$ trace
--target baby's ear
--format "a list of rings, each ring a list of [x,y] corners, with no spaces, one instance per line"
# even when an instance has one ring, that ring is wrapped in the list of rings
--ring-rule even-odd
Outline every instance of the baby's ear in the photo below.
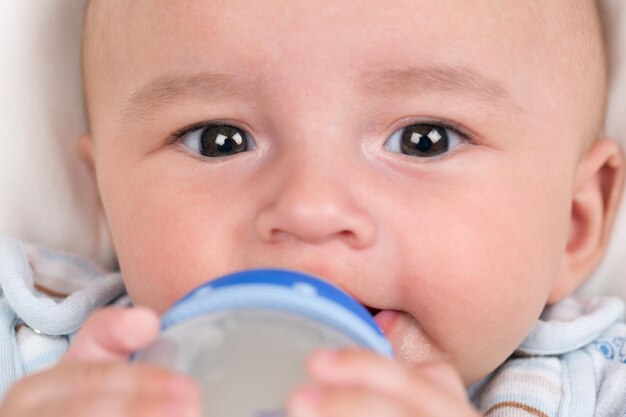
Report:
[[[616,143],[607,139],[600,139],[594,143],[584,156],[578,166],[572,203],[569,236],[559,275],[554,284],[548,300],[548,304],[556,302],[570,294],[588,278],[601,260],[606,249],[619,205],[624,179],[624,155]]]
[[[82,134],[78,139],[76,143],[76,147],[80,156],[86,164],[92,174],[95,175],[95,166],[94,157],[93,140],[91,134]]]

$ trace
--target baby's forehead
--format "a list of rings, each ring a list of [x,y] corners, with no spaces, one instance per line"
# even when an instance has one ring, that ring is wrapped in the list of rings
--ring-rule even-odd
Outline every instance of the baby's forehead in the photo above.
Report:
[[[461,32],[455,31],[453,26],[461,23],[468,28],[488,26],[493,20],[512,21],[511,16],[517,16],[525,23],[515,29],[524,31],[530,36],[545,36],[544,33],[556,34],[562,40],[573,31],[591,35],[579,37],[589,41],[573,43],[574,49],[581,49],[597,40],[599,32],[597,0],[553,0],[549,2],[537,0],[526,0],[522,2],[502,2],[498,0],[422,0],[407,8],[406,3],[399,0],[384,2],[389,18],[398,17],[394,10],[416,11],[413,15],[408,14],[396,24],[404,26],[419,25],[419,21],[410,22],[416,15],[437,21],[437,31],[440,37],[452,37]],[[134,27],[127,17],[133,15],[147,21],[155,16],[170,17],[178,15],[177,10],[187,10],[195,12],[194,4],[210,4],[210,8],[197,7],[199,14],[206,13],[206,25],[223,19],[222,14],[228,14],[231,21],[233,12],[240,8],[234,28],[224,34],[235,34],[246,29],[246,19],[255,20],[269,15],[278,16],[282,14],[289,19],[297,19],[290,28],[292,33],[302,33],[304,28],[297,26],[303,16],[311,12],[310,8],[297,6],[307,4],[309,0],[290,0],[287,8],[283,1],[269,0],[258,0],[250,2],[226,2],[215,0],[191,0],[184,3],[175,3],[158,0],[137,0],[130,2],[123,0],[88,0],[85,24],[85,32],[94,36],[86,36],[86,42],[101,46],[114,32],[113,41],[125,41],[121,33],[129,31]],[[359,4],[364,0],[345,0],[342,4],[354,3],[359,5],[350,9],[350,21],[372,24],[370,9],[382,9]],[[347,7],[328,0],[319,0],[314,7],[319,16],[314,20],[324,20],[324,16],[339,16],[333,10]],[[509,35],[508,30],[497,33],[476,31],[477,35],[489,38],[501,38],[503,43]],[[256,13],[249,13],[256,8],[270,11],[260,18]],[[380,36],[393,37],[394,33],[379,33]],[[425,39],[416,38],[414,42],[419,43]],[[375,1],[364,1],[375,6]],[[142,12],[129,13],[133,10]]]
[[[459,14],[463,15],[465,11],[480,10],[480,19],[484,22],[512,13],[520,15],[529,13],[532,24],[525,26],[528,32],[540,32],[546,28],[557,31],[576,25],[581,31],[597,25],[598,9],[597,0],[553,0],[549,2],[538,0],[526,0],[522,2],[502,2],[497,0],[423,0],[410,7],[422,14],[428,14],[428,3],[444,3],[448,6],[443,8],[433,9],[433,17],[440,21],[442,26],[441,30],[445,33],[447,28],[445,26],[447,18]],[[160,12],[170,16],[177,7],[192,10],[194,3],[210,4],[211,16],[214,17],[226,10],[232,11],[233,7],[222,1],[216,0],[198,0],[181,3],[175,3],[158,0],[137,0],[130,2],[123,0],[87,0],[86,9],[86,29],[105,23],[108,23],[102,28],[105,33],[113,27],[110,23],[123,22],[123,19],[113,19],[112,16],[123,17],[129,9],[145,8],[143,15],[146,19]],[[266,9],[285,10],[285,5],[283,1],[269,0],[258,0],[241,3],[240,8],[248,10],[257,8]],[[315,5],[315,9],[321,18],[339,7],[336,2],[327,0],[319,0]],[[368,14],[368,7],[364,4],[360,7],[363,0],[346,0],[341,3],[358,3],[360,6],[351,11],[351,16],[356,20]],[[297,7],[297,3],[307,3],[309,0],[292,0],[288,3],[296,6],[290,8],[290,16],[306,13],[311,10]],[[392,11],[404,2],[398,2],[398,6],[394,6],[394,0],[385,3],[385,8]],[[250,17],[254,18],[254,14],[242,13],[237,17],[243,19]],[[408,19],[398,24],[412,25]],[[236,31],[245,29],[241,26],[232,30]],[[468,25],[480,23],[467,21]],[[441,13],[442,9],[447,9],[448,13]],[[501,33],[497,36],[506,36],[506,33]],[[294,26],[294,31],[302,29]],[[129,26],[121,24],[122,28]]]
[[[373,0],[345,0],[340,4],[330,0],[318,0],[313,8],[308,0],[203,1],[193,0],[184,3],[159,0],[90,0],[86,23],[84,63],[86,89],[91,90],[90,83],[100,83],[106,68],[129,58],[116,53],[123,42],[137,45],[137,50],[149,49],[152,37],[145,35],[161,31],[167,19],[181,18],[178,24],[181,29],[185,21],[197,18],[204,27],[220,27],[219,39],[232,43],[247,57],[264,56],[268,51],[279,56],[289,52],[280,48],[286,43],[276,42],[274,48],[261,49],[242,35],[260,19],[273,20],[265,26],[276,28],[282,38],[302,39],[303,47],[316,52],[314,43],[324,29],[317,23],[325,21],[332,22],[332,28],[338,39],[352,27],[365,27],[362,45],[347,52],[352,53],[356,50],[366,51],[370,56],[387,55],[394,50],[401,51],[411,39],[411,20],[434,22],[432,34],[415,29],[414,49],[422,51],[436,50],[430,41],[436,37],[438,45],[448,42],[452,45],[441,60],[453,60],[464,53],[469,57],[468,48],[480,59],[479,55],[487,53],[498,54],[491,49],[480,45],[502,46],[508,57],[520,56],[520,62],[529,56],[533,59],[547,61],[556,67],[581,72],[575,80],[598,79],[597,68],[603,61],[600,53],[601,37],[595,0],[569,0],[506,2],[499,0],[424,0],[410,4],[400,0],[390,0],[383,3]],[[172,45],[182,50],[193,49],[184,37],[176,35],[170,28]],[[129,16],[147,21],[144,35],[128,34],[140,25]],[[510,27],[498,26],[499,21],[516,23],[514,36]],[[406,36],[399,36],[400,31],[389,30],[395,25],[403,25]],[[157,59],[160,54],[156,53],[144,53],[144,59]],[[587,84],[598,85],[598,90],[604,90],[602,82]],[[357,66],[363,57],[357,56],[353,64]],[[220,24],[220,19],[229,23],[229,29]],[[472,39],[463,39],[470,31]],[[319,49],[330,43],[320,43]],[[215,40],[207,39],[201,41],[209,43]],[[272,44],[274,40],[269,38],[266,43]],[[528,70],[520,67],[519,72]]]

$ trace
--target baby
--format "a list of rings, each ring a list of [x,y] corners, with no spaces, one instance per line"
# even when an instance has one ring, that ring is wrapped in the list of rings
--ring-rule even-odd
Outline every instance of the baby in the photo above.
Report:
[[[393,362],[364,351],[318,352],[308,363],[315,384],[295,390],[286,407],[290,416],[526,416],[622,415],[626,407],[626,365],[613,344],[626,337],[622,302],[611,298],[570,298],[598,264],[607,244],[623,184],[624,157],[615,143],[601,136],[606,90],[605,54],[596,4],[591,0],[513,1],[491,0],[317,0],[187,0],[99,0],[90,3],[85,27],[84,72],[90,131],[79,143],[93,166],[127,292],[134,308],[106,307],[90,316],[59,363],[13,384],[0,408],[0,416],[199,416],[199,394],[192,381],[160,369],[128,364],[128,354],[149,344],[157,334],[158,316],[180,297],[209,278],[248,268],[280,267],[312,273],[338,285],[376,313],[375,318],[391,342],[397,357]]]

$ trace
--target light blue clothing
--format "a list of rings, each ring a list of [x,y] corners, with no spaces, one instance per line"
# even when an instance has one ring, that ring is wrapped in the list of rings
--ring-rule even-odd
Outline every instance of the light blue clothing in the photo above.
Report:
[[[513,356],[491,374],[467,390],[472,401],[488,417],[626,417],[626,325],[624,321],[624,304],[621,299],[606,297],[580,297],[567,299],[547,309]],[[14,240],[0,238],[0,400],[14,382],[25,375],[50,367],[63,355],[76,332],[90,313],[107,304],[130,305],[120,274],[108,274],[87,262],[76,257],[51,251]]]
[[[540,319],[512,357],[485,379],[469,389],[471,400],[485,416],[564,417],[626,417],[626,325],[624,321],[624,304],[621,299],[608,297],[578,297],[567,299],[546,309]]]
[[[101,269],[77,257],[48,250],[14,240],[0,238],[0,401],[14,382],[25,375],[50,367],[58,361],[67,349],[72,338],[90,313],[100,307],[115,302],[123,305],[128,303],[123,282],[119,274],[106,274]]]

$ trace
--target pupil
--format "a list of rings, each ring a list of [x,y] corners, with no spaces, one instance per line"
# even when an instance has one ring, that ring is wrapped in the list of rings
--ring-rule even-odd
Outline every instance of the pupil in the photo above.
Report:
[[[431,148],[433,144],[431,140],[425,137],[422,137],[416,147],[419,151],[424,152],[428,152]]]
[[[233,151],[234,147],[234,141],[232,138],[228,138],[223,145],[217,145],[219,152],[223,154],[227,154]]]

